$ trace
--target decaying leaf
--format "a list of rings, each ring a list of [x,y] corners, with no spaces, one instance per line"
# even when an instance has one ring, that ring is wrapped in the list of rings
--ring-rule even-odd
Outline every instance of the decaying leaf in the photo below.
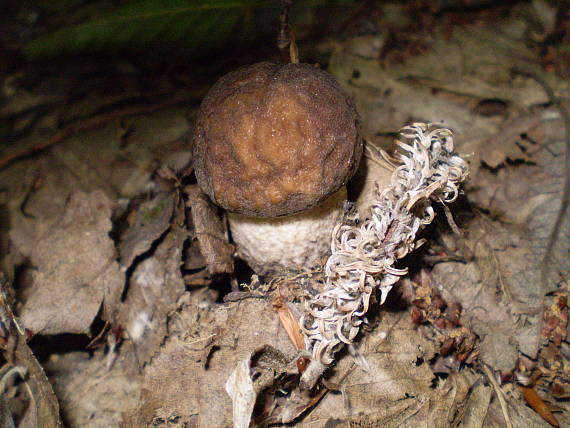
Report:
[[[137,210],[133,224],[130,226],[120,244],[119,249],[121,266],[127,268],[131,266],[135,258],[149,250],[154,242],[158,240],[169,227],[171,222],[176,196],[176,192],[161,192],[157,194],[150,200],[143,203]]]
[[[253,350],[259,349],[260,345],[267,344],[283,352],[285,361],[292,361],[296,353],[290,341],[269,301],[258,299],[250,299],[224,305],[205,304],[204,295],[197,292],[190,295],[190,303],[174,315],[169,326],[171,334],[157,355],[144,370],[144,377],[139,408],[124,417],[124,427],[145,426],[156,418],[167,419],[173,415],[179,415],[182,421],[194,421],[198,426],[219,427],[231,426],[233,418],[232,401],[224,387],[229,375],[239,362],[249,357]],[[287,363],[281,363],[282,368]]]
[[[437,284],[441,284],[443,295],[448,301],[459,301],[463,307],[463,318],[467,323],[479,336],[481,340],[479,347],[482,359],[498,370],[510,371],[515,367],[519,347],[532,346],[533,338],[523,334],[524,330],[516,325],[516,317],[529,310],[522,299],[517,298],[513,289],[522,290],[523,284],[512,280],[509,267],[519,266],[526,261],[530,251],[520,240],[502,225],[483,216],[477,216],[469,225],[469,236],[456,244],[464,253],[472,255],[467,263],[439,263],[433,268],[434,279]],[[538,290],[537,284],[531,284],[524,290],[528,293]],[[520,328],[517,343],[513,339],[513,332]],[[501,293],[502,301],[497,301],[497,292]]]
[[[184,242],[187,238],[187,233],[184,227],[184,205],[180,199],[175,198],[174,214],[170,222],[170,226],[164,237],[158,240],[156,248],[149,256],[136,264],[127,285],[128,289],[125,301],[116,308],[116,317],[112,324],[124,327],[128,337],[134,345],[134,352],[140,365],[150,360],[162,342],[167,332],[167,316],[178,306],[178,300],[185,290],[180,267]]]
[[[95,191],[88,194],[78,191],[71,195],[63,215],[38,241],[31,254],[31,262],[35,269],[32,275],[33,284],[21,312],[22,324],[36,334],[82,333],[88,330],[106,295],[111,295],[121,288],[124,280],[117,263],[114,244],[108,234],[112,227],[111,219],[112,201],[101,191]]]
[[[330,375],[329,381],[339,385],[340,393],[328,393],[314,409],[304,417],[299,426],[324,426],[331,421],[342,421],[346,424],[358,426],[421,427],[449,426],[466,402],[470,385],[477,376],[472,373],[454,373],[445,380],[436,378],[429,366],[429,361],[437,351],[434,345],[417,330],[410,321],[408,313],[396,313],[386,312],[381,317],[380,324],[363,338],[360,348],[369,365],[367,373],[358,367],[349,372],[352,363],[351,358],[341,359]]]
[[[20,254],[28,259],[34,249],[39,238],[45,234],[62,216],[70,195],[77,187],[72,175],[68,170],[57,165],[50,165],[48,158],[35,164],[21,164],[16,166],[16,170],[12,174],[2,173],[2,184],[15,189],[7,206],[10,213],[10,220],[9,239],[13,246],[9,253]]]
[[[402,63],[389,67],[383,67],[376,58],[366,58],[352,51],[350,43],[340,45],[331,56],[329,69],[346,88],[353,97],[361,114],[364,135],[371,141],[379,140],[379,136],[395,132],[403,123],[418,120],[434,122],[442,122],[456,133],[458,142],[457,150],[463,154],[473,153],[476,160],[480,153],[487,154],[493,151],[493,147],[480,148],[481,142],[499,132],[507,119],[504,115],[483,115],[475,108],[482,100],[489,99],[499,100],[508,104],[509,110],[521,114],[532,106],[548,102],[548,98],[538,83],[521,77],[513,78],[511,69],[532,60],[534,53],[522,40],[522,27],[513,30],[514,21],[511,17],[500,24],[505,30],[498,34],[496,25],[467,26],[453,29],[451,40],[442,26],[430,33],[430,49],[422,54],[406,58]],[[548,78],[555,94],[560,95],[567,93],[567,83],[550,74]],[[470,165],[474,176],[479,165],[477,161]],[[464,54],[468,45],[470,54]]]
[[[461,420],[463,428],[484,428],[484,423],[492,396],[492,388],[486,385],[482,382],[477,382],[477,379],[473,379],[474,376],[467,376],[471,384],[471,390],[466,399],[466,401],[461,409],[462,420]]]
[[[251,356],[239,362],[230,375],[225,385],[226,391],[232,400],[233,406],[233,424],[234,428],[249,428],[252,414],[254,408],[257,396],[251,376]]]
[[[201,254],[205,259],[208,272],[212,275],[223,273],[229,273],[233,272],[234,266],[233,259],[234,247],[228,241],[226,227],[222,222],[215,207],[206,195],[202,193],[198,186],[186,186],[185,191],[188,196],[188,204],[190,208],[192,221],[194,228],[194,232],[197,237]]]
[[[140,378],[132,373],[123,361],[118,361],[109,371],[105,355],[101,351],[97,351],[91,356],[86,352],[74,352],[63,355],[59,358],[48,361],[46,365],[46,371],[51,378],[55,379],[54,388],[61,404],[61,408],[68,426],[74,426],[88,428],[106,428],[118,426],[122,413],[136,406],[140,384]]]
[[[564,256],[563,248],[568,246],[568,230],[570,223],[566,218],[552,257],[546,261],[542,260],[551,228],[560,205],[564,161],[559,155],[563,149],[561,120],[547,110],[527,119],[525,128],[519,121],[512,122],[516,133],[505,130],[504,135],[511,138],[493,139],[494,149],[503,152],[504,159],[493,168],[488,167],[480,169],[476,177],[478,186],[468,194],[470,199],[491,215],[479,211],[474,219],[464,225],[468,233],[466,238],[450,245],[467,255],[468,262],[464,264],[454,263],[439,264],[433,269],[438,281],[442,283],[444,292],[461,302],[472,320],[474,330],[482,337],[481,352],[483,359],[497,369],[512,370],[518,349],[528,355],[536,355],[539,340],[537,327],[543,296],[548,290],[544,290],[540,273],[544,263],[548,263],[548,283],[553,289],[570,275],[570,259]],[[515,147],[522,157],[518,160],[513,155]],[[518,322],[518,318],[527,319],[527,323]],[[501,298],[497,302],[497,291]]]
[[[528,282],[538,281],[538,294],[544,294],[557,288],[559,283],[570,276],[570,258],[565,256],[565,250],[570,244],[570,222],[564,218],[552,251],[545,260],[545,253],[552,230],[562,203],[562,194],[566,177],[564,153],[567,142],[564,121],[557,109],[546,109],[528,118],[526,128],[518,126],[516,134],[501,140],[501,144],[495,144],[496,150],[502,150],[505,154],[504,160],[493,169],[481,170],[478,177],[478,189],[471,194],[471,199],[483,208],[499,215],[504,222],[512,224],[513,233],[521,237],[530,247],[529,263],[521,273],[515,272],[517,279],[527,287],[535,287]],[[539,273],[545,268],[545,278],[533,278],[534,271]],[[519,152],[520,156],[512,156],[515,150]],[[542,305],[542,298],[534,303]]]

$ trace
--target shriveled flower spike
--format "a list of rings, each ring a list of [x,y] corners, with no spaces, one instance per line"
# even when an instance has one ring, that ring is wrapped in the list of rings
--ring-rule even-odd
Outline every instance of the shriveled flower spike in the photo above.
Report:
[[[368,310],[371,296],[376,287],[381,291],[381,305],[394,285],[408,270],[394,268],[394,263],[422,244],[415,239],[418,231],[433,221],[435,215],[431,202],[451,203],[458,197],[460,183],[468,176],[468,164],[453,151],[453,136],[449,129],[434,124],[416,123],[402,129],[397,144],[400,149],[397,158],[400,164],[393,172],[390,185],[381,191],[377,189],[376,200],[362,218],[357,212],[350,212],[333,231],[331,246],[332,253],[325,266],[326,282],[323,291],[309,299],[305,303],[305,311],[300,323],[305,337],[306,348],[312,353],[313,361],[323,369],[334,361],[334,354],[345,344],[351,344],[358,332]]]

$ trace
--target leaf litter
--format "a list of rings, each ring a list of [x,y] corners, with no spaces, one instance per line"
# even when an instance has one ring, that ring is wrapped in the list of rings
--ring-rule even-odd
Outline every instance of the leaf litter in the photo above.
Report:
[[[110,298],[123,283],[123,278],[115,258],[115,247],[108,234],[112,226],[110,221],[112,202],[102,191],[96,191],[89,194],[78,192],[72,194],[61,219],[39,238],[30,256],[30,262],[34,267],[31,288],[21,309],[20,314],[23,325],[34,334],[52,335],[63,333],[82,333],[87,332],[105,297]]]
[[[566,340],[568,275],[568,220],[563,222],[548,264],[548,290],[542,289],[541,264],[562,198],[565,142],[564,119],[536,79],[514,73],[512,69],[542,60],[523,40],[526,30],[513,11],[490,26],[483,20],[472,25],[435,26],[423,47],[395,55],[384,32],[335,42],[328,67],[351,94],[363,118],[363,132],[371,147],[387,148],[388,137],[404,124],[419,120],[441,122],[455,130],[459,153],[470,155],[471,181],[454,213],[463,235],[455,235],[442,221],[422,256],[433,265],[429,273],[419,270],[398,286],[398,296],[369,316],[359,340],[345,351],[314,389],[304,389],[300,381],[308,354],[295,348],[273,302],[276,295],[284,298],[281,308],[294,323],[307,290],[320,288],[319,272],[273,281],[269,278],[254,278],[241,285],[242,298],[217,304],[209,288],[219,274],[233,274],[233,248],[224,241],[228,232],[196,191],[182,195],[178,182],[156,180],[153,157],[179,151],[188,160],[187,148],[176,141],[190,128],[175,107],[166,116],[154,111],[132,119],[134,134],[117,141],[122,126],[108,121],[100,130],[87,130],[85,142],[73,137],[39,156],[22,160],[0,171],[3,183],[11,190],[2,197],[11,220],[4,267],[16,286],[17,308],[23,327],[38,335],[87,334],[96,350],[53,354],[44,364],[69,426],[239,426],[292,423],[296,426],[483,427],[515,426],[544,427],[548,418],[531,408],[549,407],[561,425],[570,421],[566,400],[570,386],[570,357]],[[92,156],[83,156],[77,145],[100,145],[110,167],[89,168]],[[540,72],[561,102],[568,106],[568,83],[555,74]],[[391,33],[403,30],[402,16],[385,10],[384,20]],[[362,179],[367,183],[386,180],[385,169],[370,168]],[[170,130],[145,140],[143,127]],[[48,384],[38,399],[55,406]],[[519,385],[530,386],[539,393],[532,400]],[[25,396],[21,385],[11,383],[12,394]],[[64,168],[53,170],[48,161],[57,157]],[[373,148],[365,161],[374,163]],[[9,346],[1,346],[7,361]],[[143,143],[129,146],[130,138]],[[283,283],[294,284],[286,292]]]

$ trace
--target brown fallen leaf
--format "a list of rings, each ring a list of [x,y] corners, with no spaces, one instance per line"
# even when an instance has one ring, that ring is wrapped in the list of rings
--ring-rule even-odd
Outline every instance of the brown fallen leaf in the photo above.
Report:
[[[287,301],[280,295],[273,299],[273,307],[277,312],[282,325],[294,346],[297,351],[304,350],[305,346],[304,337],[298,321],[293,314],[287,305]]]
[[[129,227],[119,245],[120,261],[122,267],[127,268],[131,266],[135,258],[148,251],[154,242],[170,227],[170,223],[172,218],[176,193],[172,191],[170,192],[161,192],[157,194],[149,200],[143,203],[138,207],[133,224]]]
[[[124,281],[117,262],[114,244],[109,235],[112,225],[110,220],[113,203],[101,190],[88,193],[77,191],[71,195],[62,217],[37,242],[31,254],[31,262],[35,269],[32,274],[32,285],[21,312],[22,324],[36,334],[83,333],[88,331],[91,324],[100,309],[104,297],[115,294],[122,288]]]
[[[539,395],[532,387],[519,386],[524,398],[528,405],[534,409],[543,419],[555,427],[560,427],[559,423],[555,417]]]
[[[224,224],[217,213],[217,209],[210,201],[206,195],[201,192],[196,184],[191,186],[187,186],[184,190],[188,197],[187,203],[190,208],[192,221],[194,228],[194,232],[198,240],[201,254],[205,259],[208,271],[212,275],[223,273],[232,273],[234,269],[233,254],[235,250],[233,246],[228,241],[226,228]]]

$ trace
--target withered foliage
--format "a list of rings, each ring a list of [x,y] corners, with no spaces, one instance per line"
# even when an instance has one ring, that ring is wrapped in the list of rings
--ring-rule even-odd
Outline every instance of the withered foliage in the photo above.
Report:
[[[179,173],[157,179],[156,168],[161,162],[180,172],[191,159],[186,133],[190,132],[200,99],[180,107],[168,101],[159,108],[130,108],[141,82],[126,79],[124,100],[114,94],[66,91],[71,79],[43,79],[40,75],[6,78],[0,113],[18,129],[31,130],[32,134],[0,157],[0,247],[3,269],[15,287],[8,290],[11,306],[0,305],[0,350],[2,354],[0,416],[5,426],[11,419],[23,427],[37,426],[37,417],[49,428],[60,426],[58,405],[69,427],[226,427],[235,424],[289,423],[295,426],[477,427],[544,426],[547,420],[564,426],[570,424],[570,347],[567,339],[570,260],[567,256],[570,221],[563,217],[552,252],[546,252],[551,228],[563,206],[563,188],[568,179],[566,164],[567,131],[561,107],[568,106],[567,54],[560,43],[568,40],[568,21],[553,2],[531,1],[490,7],[487,2],[466,11],[450,10],[441,2],[419,10],[390,3],[359,9],[345,19],[343,36],[314,47],[316,54],[351,95],[362,118],[362,135],[371,146],[387,149],[400,126],[415,121],[440,122],[454,131],[457,152],[468,159],[472,178],[453,210],[460,236],[436,217],[424,252],[409,260],[412,272],[430,262],[430,276],[412,275],[407,309],[389,306],[375,311],[380,296],[370,293],[371,313],[361,321],[360,332],[312,389],[299,381],[311,361],[297,328],[305,297],[323,292],[323,272],[283,277],[281,282],[252,277],[219,303],[220,289],[208,288],[222,277],[227,290],[235,264],[224,224],[207,200],[196,191]],[[387,178],[371,167],[357,173],[371,187]],[[514,71],[535,64],[534,77]],[[171,81],[160,81],[161,91],[174,85]],[[366,164],[377,162],[368,150]],[[358,186],[348,187],[356,201]],[[498,386],[480,368],[487,367]],[[73,121],[86,117],[83,128]]]

